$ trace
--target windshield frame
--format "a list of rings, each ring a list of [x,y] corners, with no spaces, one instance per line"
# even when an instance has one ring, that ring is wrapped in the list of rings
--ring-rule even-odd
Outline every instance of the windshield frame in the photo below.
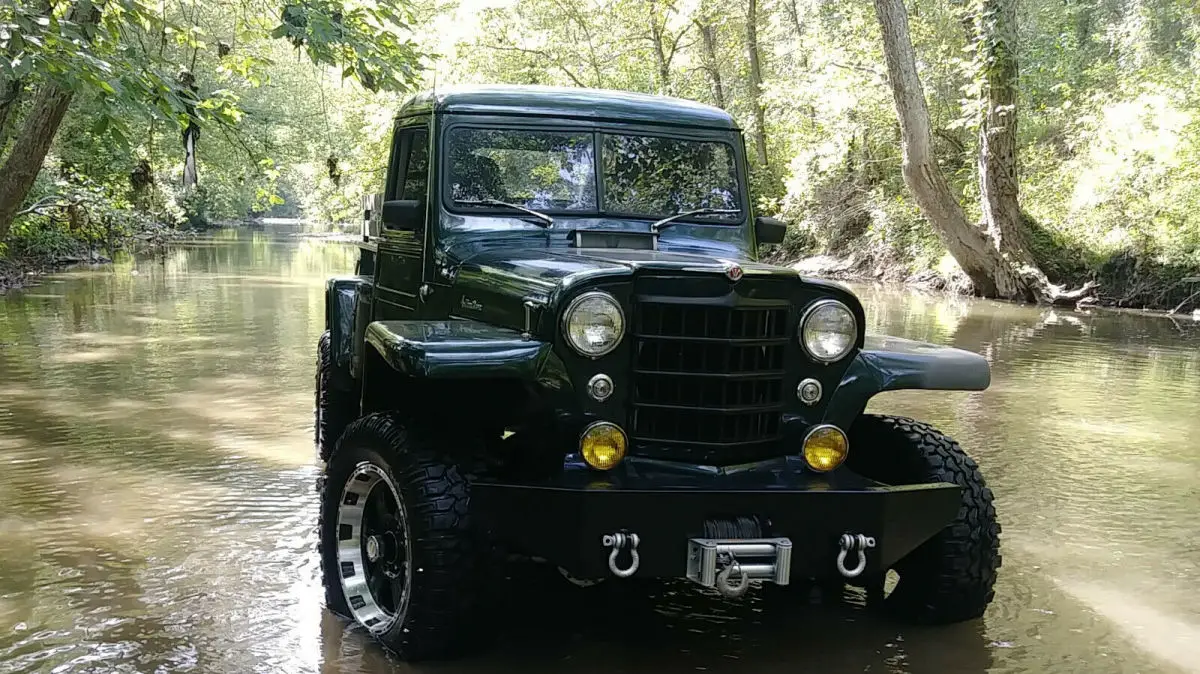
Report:
[[[735,216],[694,216],[676,220],[676,226],[703,226],[737,230],[748,221],[750,214],[748,186],[743,150],[736,141],[738,132],[734,129],[701,129],[688,126],[620,123],[598,121],[554,120],[545,118],[483,115],[470,117],[455,115],[445,123],[438,135],[440,161],[437,182],[439,188],[441,207],[454,216],[518,219],[530,217],[504,207],[467,206],[453,200],[448,161],[452,135],[455,130],[466,128],[474,129],[569,133],[591,136],[593,148],[592,167],[596,190],[596,208],[587,210],[551,209],[536,209],[555,218],[556,222],[549,229],[570,228],[569,219],[600,219],[644,221],[647,225],[675,213],[653,214],[606,211],[606,188],[603,167],[603,147],[605,135],[651,136],[683,141],[719,143],[727,147],[733,162],[733,176],[736,181],[736,196],[741,212]],[[537,224],[530,223],[531,228],[541,229]]]

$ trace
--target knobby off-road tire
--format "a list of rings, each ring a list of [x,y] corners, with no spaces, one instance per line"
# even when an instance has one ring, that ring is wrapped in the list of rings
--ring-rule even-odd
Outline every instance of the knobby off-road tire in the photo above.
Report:
[[[1000,525],[997,520],[992,494],[976,464],[955,441],[927,424],[902,417],[863,414],[851,429],[851,450],[847,461],[851,469],[872,479],[889,484],[907,484],[938,481],[955,483],[963,488],[958,515],[944,529],[900,560],[893,568],[900,578],[893,591],[883,601],[884,610],[900,619],[927,624],[943,624],[973,619],[982,615],[994,596],[994,586],[1001,561],[999,550]],[[878,597],[882,593],[883,577],[871,580],[879,586],[867,588]]]
[[[348,376],[339,376],[332,353],[331,332],[325,331],[319,339],[316,363],[314,434],[319,458],[323,461],[327,461],[338,438],[347,426],[357,417],[358,405],[347,381]]]
[[[469,518],[469,483],[456,465],[423,434],[407,426],[399,414],[372,414],[350,424],[337,443],[328,465],[320,499],[319,546],[326,603],[331,610],[366,627],[375,639],[404,660],[412,661],[453,656],[462,651],[475,649],[476,630],[470,628],[481,596],[483,548]],[[405,533],[395,537],[406,542],[407,567],[394,582],[407,588],[401,599],[369,591],[365,601],[361,586],[354,590],[353,576],[360,573],[370,577],[368,541],[363,536],[366,524],[356,533],[346,523],[354,521],[353,509],[344,507],[349,502],[364,499],[363,509],[371,508],[371,495],[351,494],[357,486],[347,484],[355,479],[365,483],[364,474],[380,481],[371,490],[394,488]],[[385,616],[373,624],[364,624],[363,616],[378,615],[381,607]],[[353,550],[358,548],[359,558],[355,561]]]

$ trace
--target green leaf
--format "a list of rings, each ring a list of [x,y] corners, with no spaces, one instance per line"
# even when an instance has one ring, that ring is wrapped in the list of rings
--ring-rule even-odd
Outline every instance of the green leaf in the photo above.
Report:
[[[126,135],[117,127],[113,127],[110,131],[109,136],[124,150],[128,150],[130,144]]]

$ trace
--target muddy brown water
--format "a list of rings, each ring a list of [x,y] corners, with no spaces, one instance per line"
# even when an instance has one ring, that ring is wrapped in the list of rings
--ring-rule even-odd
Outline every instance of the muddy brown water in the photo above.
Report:
[[[860,287],[872,330],[967,348],[988,356],[995,372],[987,392],[892,393],[876,399],[870,409],[920,416],[954,435],[977,458],[997,496],[1005,553],[995,602],[982,620],[941,628],[902,627],[877,616],[853,591],[828,603],[721,602],[676,582],[581,592],[549,575],[520,576],[507,585],[491,648],[461,661],[410,666],[391,660],[364,635],[323,611],[314,545],[315,475],[311,434],[314,345],[322,328],[322,293],[325,276],[353,269],[351,246],[269,232],[230,230],[171,251],[162,262],[126,261],[111,267],[70,271],[0,299],[0,672],[872,672],[1200,672],[1200,323],[1106,313],[1085,314]]]

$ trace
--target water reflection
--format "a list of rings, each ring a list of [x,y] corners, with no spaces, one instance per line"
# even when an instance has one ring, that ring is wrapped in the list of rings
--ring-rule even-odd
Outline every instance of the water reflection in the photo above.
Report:
[[[982,621],[940,629],[903,628],[876,617],[852,594],[832,603],[785,605],[760,598],[725,604],[676,584],[609,584],[584,592],[540,571],[515,568],[516,580],[500,585],[491,648],[464,661],[409,667],[393,662],[361,634],[323,611],[315,552],[311,394],[313,350],[323,322],[322,297],[325,276],[354,269],[351,246],[262,232],[228,231],[152,260],[125,260],[110,268],[72,271],[0,303],[0,671],[385,672],[664,671],[1194,671],[1200,607],[1198,532],[1200,324],[1107,313],[1082,314],[856,286],[867,304],[871,330],[958,346],[985,354],[994,367],[993,386],[983,393],[888,393],[870,407],[930,420],[959,439],[980,461],[996,493],[1005,534],[998,600]]]

